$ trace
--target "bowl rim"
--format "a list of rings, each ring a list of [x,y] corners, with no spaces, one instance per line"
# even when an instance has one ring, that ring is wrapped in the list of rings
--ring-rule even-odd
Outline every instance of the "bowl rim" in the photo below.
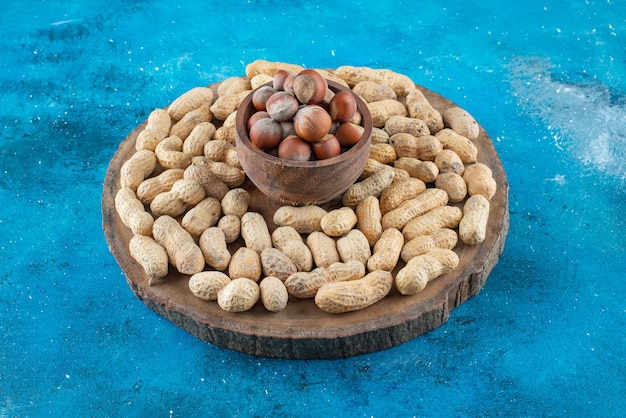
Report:
[[[354,97],[357,105],[357,109],[361,114],[361,126],[365,129],[360,139],[346,151],[328,159],[318,160],[300,161],[283,159],[268,153],[254,146],[249,137],[249,133],[247,127],[247,118],[245,118],[246,109],[252,106],[252,96],[255,91],[265,86],[271,86],[272,82],[265,83],[250,92],[238,107],[235,121],[236,129],[237,144],[240,144],[250,150],[256,155],[273,163],[295,168],[312,168],[330,166],[340,162],[344,162],[354,154],[357,154],[362,148],[367,146],[371,138],[373,127],[371,115],[366,103],[348,87],[334,81],[326,79],[329,88],[335,93],[342,91],[349,91]]]

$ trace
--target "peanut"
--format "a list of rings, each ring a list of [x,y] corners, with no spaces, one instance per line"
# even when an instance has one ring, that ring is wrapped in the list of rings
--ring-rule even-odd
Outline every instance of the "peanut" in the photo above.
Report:
[[[189,135],[185,140],[182,147],[182,152],[190,156],[190,157],[203,155],[205,144],[211,141],[216,131],[216,127],[210,122],[201,122],[193,128]]]
[[[386,271],[392,271],[395,267],[398,261],[404,242],[404,238],[401,232],[394,228],[389,228],[384,231],[374,247],[373,254],[367,261],[367,267],[369,271],[383,270]]]
[[[453,172],[457,174],[462,175],[464,171],[465,167],[462,161],[456,152],[449,149],[445,149],[438,153],[434,161],[438,168],[440,173]]]
[[[353,229],[344,236],[340,238],[336,241],[336,247],[341,261],[346,262],[354,260],[366,264],[368,259],[371,255],[371,249],[368,241],[365,235],[359,229]]]
[[[170,190],[156,195],[150,204],[150,209],[155,216],[168,215],[174,217],[180,216],[187,210],[202,200],[205,196],[204,188],[196,181],[183,178],[175,182]]]
[[[403,98],[411,91],[415,89],[415,85],[411,79],[407,76],[387,69],[374,69],[367,67],[341,66],[332,71],[335,75],[345,80],[351,87],[362,81],[372,81],[382,85],[386,85],[392,88],[396,94],[397,98]]]
[[[377,143],[389,143],[389,139],[390,137],[388,133],[382,129],[380,128],[373,127],[372,129],[371,138],[372,144]]]
[[[136,140],[135,147],[136,151],[145,150],[154,151],[159,142],[164,138],[158,131],[149,129],[145,129],[138,133]]]
[[[151,286],[154,280],[167,276],[169,262],[166,250],[151,237],[140,235],[134,235],[129,242],[129,247],[130,255],[141,265],[148,277],[148,285]]]
[[[476,162],[478,151],[476,145],[469,139],[448,128],[445,128],[435,134],[435,135],[443,145],[444,149],[448,149],[453,151],[458,155],[462,162],[467,164]]]
[[[383,215],[382,222],[383,230],[394,228],[401,230],[410,220],[423,214],[437,207],[446,205],[448,201],[448,196],[445,191],[435,188],[430,188],[414,198],[403,201],[399,206]]]
[[[231,188],[236,188],[241,186],[246,179],[245,172],[241,169],[228,164],[224,162],[215,162],[203,156],[199,156],[192,159],[192,164],[205,165],[216,178],[224,183]]]
[[[398,273],[395,280],[396,286],[401,294],[406,295],[413,295],[423,290],[426,286],[428,282],[455,269],[459,263],[458,255],[454,251],[446,249],[436,248],[424,254],[417,256],[411,259]]]
[[[298,298],[310,298],[314,297],[320,287],[325,284],[333,282],[342,281],[354,280],[362,278],[365,274],[365,266],[361,263],[357,261],[350,261],[345,263],[337,262],[327,267],[319,267],[309,272],[298,272],[289,276],[285,282],[288,293]]]
[[[410,220],[402,230],[403,235],[407,241],[411,240],[417,236],[423,235],[427,235],[440,228],[455,228],[458,226],[462,216],[462,211],[458,207],[452,206],[440,206]]]
[[[389,137],[389,144],[393,146],[396,153],[397,159],[403,157],[418,158],[418,146],[417,137],[409,133],[403,132],[399,132],[394,134]]]
[[[245,278],[237,278],[232,280],[221,289],[218,291],[217,300],[219,306],[224,310],[230,312],[241,312],[249,310],[256,304],[260,297],[260,289],[256,281]]]
[[[191,132],[199,123],[206,122],[211,122],[213,116],[211,112],[211,106],[210,102],[206,102],[199,107],[187,113],[177,122],[170,128],[170,136],[177,136],[184,140],[186,139]]]
[[[363,81],[356,83],[352,89],[353,93],[358,95],[360,97],[367,103],[388,99],[397,100],[397,96],[395,91],[390,86],[377,83],[373,81]]]
[[[240,92],[226,95],[218,97],[210,107],[210,111],[216,119],[224,121],[232,112],[236,111],[238,107],[241,103],[251,92],[251,90],[245,90]]]
[[[434,108],[419,89],[415,88],[406,96],[406,104],[410,117],[424,121],[428,127],[430,133],[435,133],[439,131],[444,127],[443,118],[440,112],[435,109]]]
[[[490,203],[488,199],[481,195],[477,194],[469,197],[465,203],[463,211],[463,216],[459,224],[459,237],[466,245],[475,245],[484,241],[486,234],[490,208]]]
[[[321,220],[328,212],[319,206],[313,205],[309,205],[298,207],[290,206],[283,206],[277,209],[273,217],[274,224],[278,226],[291,226],[298,232],[302,234],[308,234],[317,231],[321,231]]]
[[[414,198],[426,190],[426,186],[425,183],[417,178],[410,177],[399,181],[395,181],[383,191],[380,197],[380,211],[383,215],[394,209],[402,203],[403,201]]]
[[[183,145],[183,140],[177,136],[171,136],[159,142],[155,149],[155,153],[158,161],[161,166],[167,169],[177,168],[180,169],[184,169],[191,164],[191,156],[182,151]]]
[[[273,77],[269,75],[265,74],[259,74],[257,75],[256,75],[250,79],[251,89],[255,90],[256,89],[268,83],[273,82]]]
[[[209,87],[195,87],[176,98],[169,106],[167,110],[170,116],[173,121],[178,121],[184,117],[188,113],[199,108],[201,106],[207,103],[212,104],[214,97],[214,93]]]
[[[467,186],[465,180],[458,174],[454,172],[445,172],[438,175],[435,180],[435,187],[447,191],[449,198],[449,202],[456,203],[460,202],[467,196]]]
[[[323,69],[316,68],[315,71],[322,75],[325,79],[336,82],[347,88],[349,88],[349,86],[347,82],[343,79],[332,72],[327,70]]]
[[[150,204],[156,195],[170,190],[174,183],[178,180],[182,179],[184,175],[184,169],[167,169],[157,176],[144,180],[137,189],[137,197],[143,204]]]
[[[244,240],[246,247],[260,254],[265,250],[272,247],[272,242],[270,233],[266,222],[264,218],[260,213],[254,212],[246,212],[241,218],[241,235]]]
[[[184,178],[198,182],[203,187],[206,196],[215,198],[221,201],[226,194],[230,189],[225,183],[215,177],[208,167],[204,166],[205,165],[192,164],[185,169],[184,174]]]
[[[467,166],[463,174],[463,178],[467,185],[467,190],[469,195],[474,195],[478,194],[483,196],[489,200],[495,195],[497,188],[497,184],[495,180],[492,176],[492,171],[488,166],[482,163],[476,163]]]
[[[440,248],[453,249],[456,245],[458,241],[458,236],[456,232],[449,228],[441,228],[432,232],[428,235],[423,235],[417,236],[404,244],[400,255],[403,261],[407,262],[413,257],[424,254],[435,248]]]
[[[330,313],[341,313],[353,311],[365,308],[372,305],[385,297],[391,290],[393,283],[393,277],[390,272],[380,270],[370,272],[362,278],[357,280],[336,282],[325,284],[318,289],[314,300],[316,305],[321,309]]]
[[[373,246],[380,237],[382,233],[382,225],[381,223],[382,217],[379,200],[374,196],[368,196],[358,204],[355,211],[357,218],[357,229],[361,231],[366,238],[370,246]]]
[[[439,173],[439,169],[435,163],[431,161],[422,161],[416,158],[407,157],[403,157],[397,159],[394,163],[394,167],[400,169],[407,171],[411,177],[417,178],[426,183],[431,183],[435,181],[436,177]]]
[[[235,145],[230,142],[223,140],[219,139],[215,139],[208,142],[204,145],[203,152],[204,156],[213,161],[220,162],[226,162],[233,159],[233,157],[229,157],[228,153],[235,152],[236,155],[236,149]]]
[[[395,115],[386,120],[384,127],[384,131],[391,137],[399,133],[404,133],[409,134],[415,137],[418,137],[426,135],[430,135],[430,131],[426,123],[422,120],[404,115]]]
[[[281,280],[275,277],[269,276],[263,279],[259,285],[260,291],[260,297],[265,309],[271,312],[278,312],[284,310],[288,302],[288,293],[284,284]]]
[[[163,215],[155,220],[153,228],[153,235],[156,242],[163,246],[166,250],[168,254],[170,263],[181,273],[191,275],[199,272],[203,270],[206,263],[202,252],[200,248],[195,242],[192,236],[173,218],[167,215]]]
[[[219,97],[228,95],[232,94],[236,94],[245,91],[249,91],[252,89],[250,81],[246,78],[238,77],[233,76],[226,79],[221,82],[217,87],[217,96]]]
[[[400,101],[389,99],[367,103],[368,108],[371,116],[373,127],[381,128],[384,127],[387,120],[393,116],[406,116],[408,115],[406,107]]]
[[[248,191],[242,188],[235,188],[229,190],[224,196],[221,201],[222,211],[224,215],[234,215],[241,219],[242,217],[248,210],[250,198],[250,195]]]
[[[376,143],[371,145],[369,157],[370,158],[384,164],[389,164],[394,162],[397,158],[395,149],[392,145],[385,143]]]
[[[198,236],[203,233],[206,229],[215,225],[219,220],[221,213],[221,208],[220,203],[216,198],[208,197],[199,202],[186,213],[181,220],[181,224],[188,232],[194,236]]]
[[[322,232],[315,231],[308,235],[306,243],[312,255],[314,262],[317,267],[327,267],[336,262],[340,261],[340,257],[336,247],[336,241]]]
[[[264,60],[256,60],[247,65],[245,70],[247,79],[251,79],[257,75],[262,74],[266,74],[272,76],[279,70],[284,70],[289,72],[298,73],[304,69],[304,67],[298,65],[281,62],[272,62]]]
[[[228,284],[231,280],[227,275],[219,271],[202,271],[191,276],[188,285],[191,292],[197,297],[204,300],[217,300],[218,292]]]
[[[288,256],[280,250],[276,248],[266,248],[260,253],[261,259],[262,271],[265,276],[270,276],[278,278],[283,282],[292,274],[297,272],[298,268]]]
[[[137,198],[134,191],[129,188],[122,188],[116,193],[115,200],[115,208],[123,224],[128,228],[136,235],[142,235],[147,236],[151,235],[154,221],[154,219],[151,214],[146,211],[142,203]]]
[[[172,122],[167,110],[165,109],[157,108],[152,111],[149,115],[147,120],[147,124],[145,129],[150,130],[157,132],[159,136],[163,139],[167,136],[171,127]]]
[[[344,206],[352,208],[356,207],[360,202],[368,196],[372,196],[379,197],[383,190],[391,184],[396,173],[390,169],[382,169],[369,177],[359,182],[352,184],[344,193],[342,197],[342,202]]]
[[[236,136],[236,121],[237,111],[235,110],[228,115],[224,121],[221,127],[218,128],[214,136],[214,139],[227,141],[232,144],[235,144]]]
[[[409,178],[410,177],[409,173],[404,170],[387,165],[373,159],[368,158],[366,165],[359,179],[362,180],[372,176],[373,175],[382,170],[391,170],[395,173],[392,181],[396,181]]]
[[[134,191],[136,191],[139,185],[155,170],[157,159],[154,152],[149,150],[141,150],[136,152],[125,162],[123,164],[120,170],[120,184],[122,188],[128,188]]]
[[[475,119],[466,111],[460,107],[454,106],[445,110],[442,115],[445,126],[453,130],[459,134],[473,141],[477,139],[479,135],[479,126]]]
[[[240,231],[241,225],[240,218],[235,215],[223,215],[218,222],[218,227],[224,232],[226,242],[230,244],[237,240],[240,235]]]
[[[209,227],[202,232],[199,239],[199,245],[207,264],[211,267],[219,271],[224,271],[229,266],[231,259],[231,255],[228,249],[225,235],[222,229],[218,227]]]
[[[353,209],[346,207],[340,207],[342,208],[335,209],[327,213],[320,221],[320,226],[325,234],[331,237],[336,237],[341,236],[349,232],[357,223],[357,217]]]
[[[279,249],[281,249],[287,241],[295,240],[298,241],[303,242],[303,239],[296,229],[290,226],[280,226],[275,229],[271,234],[272,242],[273,246]]]
[[[246,247],[241,247],[232,254],[230,263],[228,267],[228,274],[231,279],[243,277],[247,278],[256,282],[261,278],[262,270],[261,259],[259,253]]]

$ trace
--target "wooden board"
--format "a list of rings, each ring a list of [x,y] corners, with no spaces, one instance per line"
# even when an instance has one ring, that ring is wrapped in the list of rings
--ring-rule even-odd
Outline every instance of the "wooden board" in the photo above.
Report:
[[[215,301],[205,301],[193,296],[188,287],[189,277],[180,274],[171,266],[169,276],[150,286],[143,270],[129,254],[128,244],[133,233],[121,223],[114,206],[114,198],[120,186],[120,170],[122,165],[135,151],[135,142],[138,134],[145,126],[145,122],[133,131],[120,145],[111,161],[106,174],[102,199],[103,228],[110,250],[123,270],[131,290],[151,309],[200,339],[219,346],[258,356],[295,359],[341,358],[382,350],[404,343],[440,326],[447,321],[452,309],[480,292],[503,250],[509,224],[508,199],[508,185],[503,167],[491,140],[482,127],[475,143],[478,149],[478,161],[487,164],[492,170],[499,190],[492,199],[487,235],[484,242],[475,246],[467,246],[460,242],[455,249],[461,261],[457,269],[430,282],[423,291],[413,296],[403,296],[395,289],[381,301],[363,310],[341,314],[329,314],[317,308],[312,299],[299,299],[291,297],[285,311],[270,314],[259,302],[251,311],[240,313],[224,312]],[[259,192],[250,181],[246,181],[244,186],[252,195],[250,211],[262,212],[272,231],[276,226],[272,223],[273,211],[279,206]],[[454,105],[451,101],[418,85],[433,106],[441,112]],[[339,203],[332,202],[325,206],[331,208]]]

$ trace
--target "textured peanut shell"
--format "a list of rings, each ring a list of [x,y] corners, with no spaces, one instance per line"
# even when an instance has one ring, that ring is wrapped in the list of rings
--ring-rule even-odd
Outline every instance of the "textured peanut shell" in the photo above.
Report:
[[[439,169],[435,163],[431,161],[422,161],[416,158],[407,157],[403,157],[397,159],[394,163],[394,167],[407,171],[411,177],[417,178],[421,180],[425,183],[430,183],[435,181],[436,177],[439,173]]]
[[[382,85],[386,85],[392,88],[396,94],[397,98],[403,98],[416,87],[413,81],[407,76],[388,69],[375,69],[367,67],[358,67],[345,65],[337,68],[332,72],[337,76],[341,78],[347,82],[349,86],[353,86],[362,81],[372,81]]]
[[[355,261],[359,261],[365,265],[368,259],[371,255],[371,249],[368,241],[365,235],[359,229],[353,229],[344,236],[340,238],[336,241],[336,245],[338,253],[342,262]]]
[[[370,158],[384,164],[391,164],[397,159],[396,153],[394,147],[389,144],[385,143],[377,143],[371,145],[369,157]]]
[[[449,197],[449,202],[456,203],[461,202],[467,195],[467,185],[464,179],[458,174],[454,172],[445,172],[438,175],[435,180],[435,187],[443,190],[447,192]]]
[[[279,278],[271,276],[266,276],[261,282],[259,286],[260,290],[260,297],[265,309],[271,312],[280,312],[286,308],[288,301],[288,293],[284,284]]]
[[[155,197],[159,194],[170,190],[174,183],[184,177],[184,169],[167,169],[157,176],[146,179],[141,183],[137,189],[137,197],[143,204],[150,204]]]
[[[162,140],[168,135],[171,128],[172,122],[171,118],[167,110],[160,108],[156,108],[148,115],[147,122],[145,129],[148,130],[155,131]]]
[[[129,242],[129,250],[130,254],[142,267],[149,278],[148,285],[151,286],[154,280],[167,276],[169,263],[168,256],[166,250],[151,237],[140,235],[134,235]]]
[[[363,309],[377,302],[385,297],[391,290],[393,283],[393,277],[390,272],[378,270],[371,272],[362,278],[356,280],[331,283],[326,284],[320,287],[315,297],[315,304],[321,309],[330,313],[343,313]]]
[[[444,124],[445,127],[450,128],[461,135],[473,141],[477,139],[479,135],[479,125],[475,119],[465,110],[457,106],[452,106],[444,111],[442,115]]]
[[[246,247],[241,247],[232,254],[230,263],[228,267],[228,274],[231,279],[233,279],[244,277],[256,282],[261,278],[262,272],[262,267],[259,253]]]
[[[355,211],[357,218],[357,227],[365,236],[370,246],[373,246],[380,237],[382,233],[382,215],[378,198],[374,196],[368,196],[358,204]]]
[[[298,268],[292,260],[287,255],[277,248],[267,248],[260,253],[263,274],[266,276],[272,276],[277,278],[284,282],[288,276],[298,271]]]
[[[424,182],[416,178],[411,177],[406,179],[398,181],[395,181],[383,191],[380,197],[380,213],[385,214],[399,206],[403,201],[414,198],[426,190],[426,186]]]
[[[231,259],[231,254],[228,249],[225,235],[222,229],[218,227],[209,227],[200,235],[199,244],[206,262],[211,267],[219,271],[225,271],[229,266]]]
[[[404,245],[401,252],[401,257],[403,261],[407,262],[413,257],[424,254],[435,248],[440,248],[453,249],[456,245],[458,241],[458,235],[455,230],[448,228],[441,228],[432,232],[428,235],[419,235],[408,241]]]
[[[413,88],[406,97],[406,107],[411,118],[424,121],[428,128],[431,134],[439,131],[444,127],[443,118],[440,112],[434,108],[419,89]]]
[[[318,206],[312,205],[298,207],[292,206],[282,206],[275,211],[273,218],[273,222],[278,226],[291,226],[297,231],[302,234],[308,234],[317,231],[321,231],[321,219],[329,212]]]
[[[481,195],[477,194],[469,197],[465,203],[463,210],[463,216],[459,224],[459,237],[466,245],[475,245],[483,242],[485,238],[490,208],[490,201]]]
[[[219,96],[210,107],[210,110],[214,117],[219,120],[225,120],[232,112],[236,111],[239,106],[244,99],[251,93],[251,90],[245,90],[236,93],[228,94],[223,96]]]
[[[449,149],[455,152],[465,164],[475,163],[477,160],[478,150],[476,146],[472,141],[449,128],[445,128],[435,134],[435,135],[443,145],[445,149]]]
[[[291,239],[293,240],[288,240],[282,243],[279,249],[292,261],[297,268],[298,271],[311,271],[313,267],[313,256],[310,249],[301,239],[299,240]]]
[[[208,197],[201,201],[185,213],[181,221],[181,225],[194,236],[198,236],[203,233],[206,229],[215,225],[219,220],[221,213],[221,208],[220,203],[216,198]]]
[[[160,165],[167,169],[171,169],[175,168],[180,169],[184,169],[191,164],[191,155],[187,154],[182,151],[183,145],[183,141],[179,136],[173,135],[161,141],[155,148],[155,154]]]
[[[354,93],[363,99],[366,103],[388,99],[397,100],[397,93],[390,86],[371,81],[362,81],[357,83],[356,83],[352,89]]]
[[[216,300],[219,291],[228,284],[231,280],[227,275],[219,271],[202,271],[191,276],[189,282],[189,288],[192,293],[199,298],[205,300]]]
[[[272,241],[268,226],[264,218],[260,213],[254,212],[246,212],[241,219],[241,235],[244,240],[246,247],[260,254],[266,249],[272,248]]]
[[[371,176],[350,186],[342,196],[342,202],[344,206],[352,208],[356,207],[360,202],[368,196],[372,196],[379,197],[383,190],[391,184],[396,173],[390,169],[384,169],[375,173]]]
[[[483,163],[477,163],[466,166],[463,178],[466,182],[468,194],[471,195],[479,194],[490,200],[495,194],[497,190],[497,184],[492,175],[491,169]]]
[[[222,211],[224,215],[232,215],[236,216],[240,218],[247,212],[250,200],[250,196],[248,191],[242,188],[235,188],[229,190],[224,196],[221,200]]]
[[[199,124],[203,122],[211,122],[213,116],[210,109],[210,102],[206,102],[199,107],[187,113],[177,122],[170,128],[170,135],[179,137],[183,140],[185,140],[194,128]]]
[[[205,191],[206,196],[215,198],[221,201],[226,194],[231,189],[224,183],[215,177],[208,167],[204,166],[205,165],[192,164],[185,169],[184,174],[184,178],[196,181],[202,186]]]
[[[340,261],[340,257],[336,247],[336,241],[322,232],[318,231],[314,231],[307,236],[306,243],[307,247],[310,249],[314,262],[317,267],[327,267],[336,262]]]
[[[223,231],[225,238],[226,242],[230,244],[236,241],[240,234],[241,225],[240,218],[234,215],[223,215],[218,222],[218,227]]]
[[[350,231],[357,224],[357,217],[353,209],[348,207],[342,207],[329,211],[320,221],[320,226],[325,234],[331,237],[339,237],[344,235]]]
[[[458,256],[454,251],[446,249],[435,248],[427,253],[413,258],[397,273],[395,280],[396,286],[400,293],[404,295],[413,295],[423,290],[429,282],[442,275],[451,271],[458,266],[459,262]]]
[[[183,178],[175,182],[170,190],[159,194],[154,198],[150,204],[150,210],[155,216],[168,215],[174,217],[180,216],[187,210],[202,200],[205,196],[204,188],[197,182],[193,180]]]
[[[276,62],[264,60],[256,60],[246,65],[245,71],[247,79],[250,79],[260,74],[266,74],[272,76],[279,70],[284,70],[289,72],[298,73],[305,68],[299,65],[282,62]]]
[[[128,188],[134,191],[137,190],[138,186],[155,170],[157,159],[154,152],[147,150],[141,150],[134,153],[122,166],[120,172],[120,184],[122,188]]]
[[[211,104],[214,99],[214,93],[209,87],[194,87],[176,98],[168,107],[168,113],[173,121],[178,121],[184,117],[188,113],[199,108],[201,106],[207,103]]]
[[[153,230],[153,235],[155,240],[166,249],[168,254],[170,263],[182,274],[194,274],[203,270],[205,266],[205,260],[200,248],[195,242],[192,236],[172,217],[165,215],[155,219]]]
[[[384,231],[374,247],[373,254],[367,261],[367,267],[369,271],[382,270],[391,272],[395,268],[400,256],[401,251],[404,243],[404,238],[401,232],[394,228],[389,228]]]
[[[462,217],[462,211],[457,206],[443,206],[437,207],[421,215],[414,218],[408,222],[402,230],[403,235],[407,241],[411,240],[417,236],[424,235],[428,235],[438,229],[445,228],[457,228]]]
[[[224,310],[230,312],[243,312],[252,309],[252,308],[260,298],[260,291],[259,286],[256,281],[245,278],[237,278],[232,280],[221,289],[218,292],[217,301],[219,306]]]
[[[325,284],[340,281],[355,280],[361,278],[365,275],[365,266],[361,263],[357,261],[350,261],[345,263],[337,262],[327,267],[319,267],[309,272],[298,272],[289,276],[285,282],[288,293],[298,298],[310,298],[314,297],[320,287]]]
[[[397,100],[387,99],[379,101],[367,103],[368,108],[371,116],[373,127],[383,128],[388,119],[394,116],[407,116],[408,114],[406,107]]]
[[[153,216],[145,210],[143,205],[137,198],[133,190],[129,188],[122,188],[116,193],[114,202],[116,210],[123,224],[135,234],[148,236],[152,234],[152,231],[154,220]]]
[[[423,214],[437,207],[448,204],[448,196],[446,192],[440,189],[434,188],[429,188],[414,198],[406,200],[397,207],[383,215],[382,222],[383,230],[391,228],[395,228],[401,230],[410,220]]]
[[[189,135],[183,143],[182,152],[192,157],[203,155],[204,153],[205,144],[211,141],[216,131],[216,128],[214,124],[210,122],[201,122],[193,128]]]
[[[465,167],[463,162],[457,153],[450,149],[444,149],[436,155],[434,162],[437,166],[439,170],[439,174],[443,173],[452,172],[457,173],[455,174],[463,175]]]
[[[218,85],[217,90],[217,97],[240,93],[244,91],[249,91],[252,89],[250,81],[248,79],[236,76],[232,76],[224,80]]]
[[[389,118],[385,123],[384,128],[385,132],[391,137],[399,133],[404,133],[409,134],[415,137],[419,137],[425,135],[429,135],[430,131],[426,123],[422,120],[413,118],[408,116],[394,115]]]

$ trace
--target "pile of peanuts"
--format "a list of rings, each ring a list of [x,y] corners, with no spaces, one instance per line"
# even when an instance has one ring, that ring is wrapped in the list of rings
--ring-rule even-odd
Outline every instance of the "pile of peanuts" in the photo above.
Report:
[[[270,82],[277,71],[300,72],[304,68],[291,64],[258,60],[246,66],[246,77],[232,77],[218,84],[216,93],[209,87],[195,87],[174,100],[167,108],[151,111],[144,129],[136,137],[136,152],[121,165],[120,188],[115,197],[115,206],[122,223],[133,232],[128,252],[143,267],[151,285],[168,275],[170,266],[189,278],[189,290],[200,299],[216,301],[224,311],[239,312],[251,309],[259,300],[270,313],[284,310],[290,298],[313,298],[318,308],[334,314],[366,308],[385,297],[394,285],[402,295],[413,295],[423,290],[429,282],[459,266],[459,257],[453,250],[459,239],[466,245],[477,245],[485,239],[492,196],[496,193],[496,183],[488,166],[478,162],[475,143],[480,129],[473,117],[457,106],[439,113],[408,77],[390,70],[345,66],[332,70],[318,70],[325,78],[347,86],[367,103],[373,122],[371,154],[363,174],[342,196],[342,207],[328,211],[319,206],[281,206],[272,217],[276,227],[272,232],[261,213],[249,211],[250,193],[243,187],[246,179],[235,150],[235,119],[238,106],[255,88]],[[237,239],[245,243],[235,251],[228,250]]]

